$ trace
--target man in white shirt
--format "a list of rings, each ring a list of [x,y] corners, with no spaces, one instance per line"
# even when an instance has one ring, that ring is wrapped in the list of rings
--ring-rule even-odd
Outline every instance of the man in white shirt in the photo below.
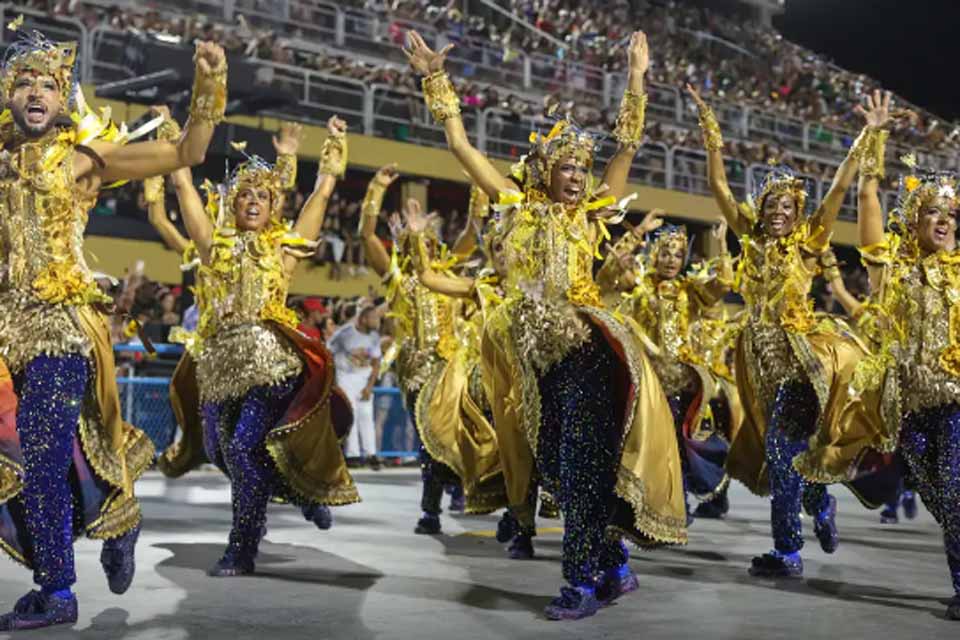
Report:
[[[355,319],[338,329],[326,343],[334,357],[338,384],[350,400],[354,414],[354,425],[347,438],[346,458],[349,465],[357,465],[366,459],[374,470],[379,469],[374,422],[373,401],[373,389],[379,374],[381,356],[380,317],[378,309],[373,304],[366,304],[360,308]]]

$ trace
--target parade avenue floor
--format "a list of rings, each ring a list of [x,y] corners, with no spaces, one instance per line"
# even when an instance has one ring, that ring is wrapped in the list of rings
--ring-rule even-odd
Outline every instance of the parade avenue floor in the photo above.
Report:
[[[411,533],[418,515],[419,477],[417,469],[355,473],[364,503],[334,509],[334,527],[326,533],[305,522],[298,511],[286,505],[271,505],[267,537],[261,549],[256,576],[217,581],[204,575],[223,550],[230,518],[229,488],[219,473],[197,472],[176,481],[151,473],[138,484],[146,519],[137,554],[138,573],[132,589],[123,597],[110,595],[98,561],[100,545],[84,539],[77,544],[80,619],[75,628],[17,634],[24,638],[75,638],[84,640],[281,639],[514,639],[585,638],[736,640],[787,638],[817,639],[923,639],[959,637],[960,625],[942,619],[950,588],[939,529],[924,510],[916,520],[881,526],[878,513],[863,510],[847,491],[839,487],[841,547],[833,557],[823,554],[814,540],[805,551],[806,571],[804,580],[758,581],[746,576],[750,557],[769,549],[768,503],[733,485],[731,513],[725,521],[698,521],[691,527],[689,547],[633,553],[632,565],[640,577],[641,589],[591,618],[571,623],[544,621],[541,611],[559,587],[560,530],[558,521],[541,521],[535,561],[510,561],[492,535],[498,516],[471,517],[443,514],[444,536],[424,537]],[[29,573],[4,559],[0,576],[0,606],[5,611],[30,587]]]

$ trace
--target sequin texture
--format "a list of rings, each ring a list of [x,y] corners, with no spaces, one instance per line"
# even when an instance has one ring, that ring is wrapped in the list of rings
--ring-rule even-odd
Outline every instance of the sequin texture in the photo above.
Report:
[[[34,580],[36,584],[54,590],[66,589],[76,582],[73,547],[73,496],[69,481],[69,474],[79,418],[90,370],[88,361],[78,354],[57,357],[40,356],[30,361],[16,380],[19,399],[16,424],[25,463],[25,482],[21,497],[27,529],[32,539],[33,551]]]
[[[543,488],[557,498],[564,517],[563,554],[563,577],[574,586],[590,585],[601,572],[622,565],[626,560],[623,545],[605,536],[605,528],[610,519],[616,478],[616,465],[619,458],[619,430],[610,401],[615,363],[614,354],[595,328],[588,343],[570,352],[539,379],[542,408],[542,422],[539,436],[537,466],[542,476]]]
[[[798,552],[804,546],[800,516],[801,505],[804,501],[811,506],[807,509],[819,513],[821,504],[813,504],[820,500],[826,500],[826,491],[820,494],[818,489],[811,489],[808,498],[804,500],[805,482],[793,466],[793,459],[808,448],[807,438],[814,428],[818,414],[817,398],[811,384],[787,383],[779,386],[776,392],[766,436],[766,460],[768,468],[771,498],[771,526],[776,550],[782,553]]]
[[[234,560],[253,560],[256,556],[266,519],[267,504],[280,488],[279,474],[266,448],[265,439],[267,432],[279,421],[299,386],[299,378],[293,377],[275,385],[253,387],[244,397],[216,403],[208,402],[203,405],[204,441],[210,459],[222,463],[231,480],[233,520],[225,557]]]
[[[717,433],[712,433],[705,439],[698,440],[691,437],[684,431],[684,423],[695,397],[694,393],[688,391],[668,396],[671,411],[673,415],[678,441],[685,491],[693,493],[701,500],[707,499],[727,485],[727,478],[724,468],[728,447],[726,441]]]
[[[942,528],[949,569],[956,594],[960,596],[960,405],[953,403],[910,414],[904,419],[900,437],[901,452],[906,461],[917,490],[927,508]]]

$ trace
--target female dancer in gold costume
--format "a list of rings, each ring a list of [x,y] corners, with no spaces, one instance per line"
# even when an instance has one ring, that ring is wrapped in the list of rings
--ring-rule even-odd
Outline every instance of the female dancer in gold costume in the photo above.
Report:
[[[854,429],[864,433],[880,428],[859,415],[842,429],[838,427],[852,370],[867,351],[855,337],[828,320],[819,321],[814,315],[810,291],[819,255],[828,248],[830,236],[846,192],[862,162],[875,162],[877,128],[869,125],[854,143],[818,209],[808,217],[805,210],[807,195],[803,181],[784,169],[771,169],[749,202],[738,205],[727,184],[722,154],[722,139],[715,115],[691,86],[687,88],[700,109],[700,122],[708,158],[708,178],[718,204],[731,229],[739,235],[742,249],[737,277],[738,289],[747,304],[747,318],[737,343],[735,373],[746,420],[729,448],[727,471],[757,495],[771,494],[771,521],[775,549],[754,559],[748,572],[755,576],[802,576],[800,552],[803,545],[800,517],[801,502],[814,516],[814,530],[824,551],[831,554],[837,547],[836,502],[821,483],[848,479],[846,440]]]
[[[283,193],[295,184],[299,126],[285,127],[274,142],[278,155],[275,167],[255,155],[233,170],[220,190],[210,189],[206,208],[186,171],[172,175],[199,268],[196,291],[200,316],[198,328],[175,375],[170,392],[184,435],[164,456],[160,468],[174,477],[190,470],[206,456],[231,478],[233,522],[226,551],[209,573],[218,578],[252,573],[271,498],[300,505],[308,516],[322,506],[346,504],[360,500],[338,443],[352,422],[348,402],[334,385],[333,358],[321,342],[298,333],[296,314],[286,306],[288,286],[298,259],[308,254],[320,232],[329,196],[346,165],[345,125],[334,117],[330,122],[316,187],[293,226],[281,220]]]
[[[719,237],[722,249],[712,272],[709,268],[684,276],[689,248],[686,229],[672,225],[660,226],[662,211],[653,210],[641,225],[623,236],[612,249],[598,276],[598,280],[626,296],[619,308],[636,323],[670,404],[674,419],[683,467],[685,492],[694,494],[702,501],[697,510],[697,517],[716,518],[726,515],[729,505],[726,494],[729,479],[724,470],[729,437],[741,418],[735,389],[724,377],[725,369],[717,366],[722,361],[706,351],[706,345],[716,341],[717,336],[707,335],[696,341],[694,330],[709,334],[726,331],[723,325],[708,328],[703,322],[733,285],[732,264],[726,250],[726,224],[720,224]],[[659,227],[659,232],[645,255],[634,256],[639,246],[645,245],[643,238],[653,227]],[[687,505],[688,525],[693,517]]]
[[[605,229],[602,220],[625,191],[629,168],[642,140],[645,100],[643,77],[649,61],[644,34],[636,33],[631,41],[629,89],[624,96],[616,132],[620,147],[603,175],[610,197],[600,198],[591,173],[595,142],[569,121],[560,121],[547,136],[534,136],[531,153],[518,165],[512,178],[505,178],[488,159],[470,144],[460,115],[459,100],[443,68],[447,51],[433,52],[418,34],[410,33],[407,54],[413,69],[424,77],[423,86],[428,108],[445,129],[448,145],[474,181],[495,203],[492,246],[502,264],[504,300],[485,321],[482,340],[483,378],[494,421],[510,506],[523,525],[532,526],[533,514],[527,499],[536,477],[557,500],[564,515],[563,574],[568,583],[544,611],[550,619],[575,619],[594,614],[601,604],[639,587],[619,538],[625,535],[640,543],[683,543],[686,539],[679,457],[668,406],[656,377],[635,336],[602,306],[599,289],[593,279],[592,264]]]

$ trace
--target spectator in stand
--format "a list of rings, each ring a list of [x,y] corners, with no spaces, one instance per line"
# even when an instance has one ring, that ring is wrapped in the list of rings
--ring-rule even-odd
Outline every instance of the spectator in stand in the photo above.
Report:
[[[301,304],[302,314],[302,321],[298,328],[300,332],[314,338],[324,340],[328,337],[325,333],[327,321],[330,316],[326,307],[319,298],[310,297],[305,299]]]
[[[362,302],[354,321],[346,324],[336,331],[326,344],[334,356],[338,383],[350,401],[354,411],[354,423],[346,442],[346,457],[348,465],[354,467],[360,466],[365,460],[375,471],[380,468],[377,450],[376,436],[373,412],[373,388],[379,376],[380,362],[382,357],[379,332],[380,314],[372,303]]]

